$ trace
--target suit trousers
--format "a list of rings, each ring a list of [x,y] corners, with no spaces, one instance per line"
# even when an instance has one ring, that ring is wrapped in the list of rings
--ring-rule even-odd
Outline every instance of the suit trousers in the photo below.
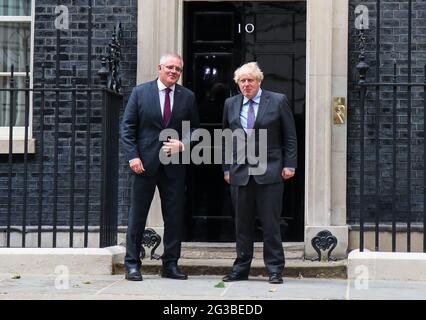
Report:
[[[180,258],[181,250],[181,242],[183,230],[185,187],[185,178],[169,177],[163,165],[160,165],[157,175],[153,176],[148,176],[131,174],[131,192],[130,199],[131,203],[128,218],[128,224],[126,238],[126,247],[125,266],[127,269],[132,268],[141,268],[141,263],[140,256],[142,239],[150,206],[155,192],[155,187],[158,187],[161,200],[161,205],[164,224],[164,234],[163,238],[164,252],[162,256],[163,264],[171,262],[176,262]]]
[[[283,182],[268,184],[257,184],[253,177],[250,177],[248,184],[244,186],[239,186],[231,185],[231,195],[235,211],[236,245],[237,257],[233,266],[233,270],[242,275],[248,276],[253,256],[254,244],[255,220],[257,215],[260,220],[263,232],[263,255],[264,261],[268,274],[275,273],[282,274],[284,268],[285,260],[280,229],[280,218],[282,211],[282,207],[284,184]]]

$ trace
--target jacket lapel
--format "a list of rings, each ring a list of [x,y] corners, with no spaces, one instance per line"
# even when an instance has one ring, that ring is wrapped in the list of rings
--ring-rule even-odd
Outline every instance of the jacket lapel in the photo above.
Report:
[[[175,89],[173,93],[174,95],[173,100],[173,104],[171,116],[168,124],[167,125],[168,128],[172,122],[173,124],[174,119],[179,112],[179,111],[181,104],[183,91],[180,85],[176,84],[175,87]]]
[[[257,129],[264,115],[268,105],[270,97],[267,91],[263,90],[262,92],[260,101],[258,109],[258,113],[256,117],[254,125],[254,129]]]
[[[152,110],[153,114],[153,117],[158,125],[162,127],[162,116],[160,103],[159,96],[158,88],[157,84],[157,80],[155,80],[151,82],[151,87],[149,101],[151,101],[153,106]]]
[[[240,94],[238,99],[236,99],[236,101],[232,109],[234,110],[234,114],[233,116],[238,124],[239,128],[243,128],[242,127],[240,119],[241,109],[242,111],[243,99],[244,99],[243,95]]]

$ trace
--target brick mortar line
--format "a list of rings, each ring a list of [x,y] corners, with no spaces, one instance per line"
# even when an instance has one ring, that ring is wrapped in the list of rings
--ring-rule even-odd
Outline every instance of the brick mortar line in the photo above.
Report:
[[[225,289],[221,294],[221,295],[219,296],[224,297],[226,293],[231,287],[234,283],[230,283],[230,285],[226,288]]]
[[[346,300],[350,300],[350,284],[351,282],[349,278],[347,281],[346,291],[345,298]]]
[[[123,281],[123,279],[119,279],[121,280],[118,280],[107,286],[106,287],[101,289],[94,294],[95,296],[99,295],[104,291],[113,286],[119,282]]]

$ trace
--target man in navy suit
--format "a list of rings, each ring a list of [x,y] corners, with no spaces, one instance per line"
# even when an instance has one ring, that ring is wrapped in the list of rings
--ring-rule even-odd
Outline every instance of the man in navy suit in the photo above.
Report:
[[[198,113],[195,97],[193,92],[177,84],[183,70],[183,60],[178,54],[167,54],[161,58],[158,67],[159,75],[156,80],[139,85],[134,88],[126,106],[121,127],[121,137],[126,159],[132,171],[131,178],[131,187],[130,206],[126,239],[126,249],[125,264],[127,280],[142,281],[140,253],[142,237],[145,227],[148,213],[157,185],[160,195],[162,212],[164,223],[164,252],[162,256],[162,277],[177,279],[187,279],[187,275],[179,270],[177,262],[180,257],[181,249],[181,240],[183,228],[185,189],[185,168],[184,164],[174,162],[167,164],[161,161],[160,152],[169,157],[176,156],[180,152],[189,147],[190,135],[182,130],[184,121],[189,121],[191,130],[199,126]],[[165,129],[175,129],[180,139],[170,139],[166,141],[160,140],[160,133]]]
[[[233,132],[243,131],[242,137],[249,148],[252,143],[257,153],[261,151],[260,157],[261,161],[252,161],[255,155],[251,155],[247,152],[246,161],[241,161],[240,148],[236,148],[235,139],[232,151],[232,157],[228,155],[232,160],[230,165],[224,165],[224,179],[230,184],[232,201],[235,210],[236,244],[237,257],[234,263],[232,271],[222,279],[226,281],[248,280],[253,253],[253,242],[256,213],[259,218],[263,229],[264,255],[264,260],[270,283],[278,284],[283,282],[282,277],[285,262],[280,229],[280,218],[282,210],[282,202],[284,181],[294,176],[297,163],[297,142],[294,119],[285,95],[260,89],[263,78],[263,74],[255,61],[244,65],[235,71],[234,80],[238,85],[242,94],[231,97],[225,100],[223,118],[223,129],[229,129]],[[266,140],[262,140],[261,129],[266,133]]]

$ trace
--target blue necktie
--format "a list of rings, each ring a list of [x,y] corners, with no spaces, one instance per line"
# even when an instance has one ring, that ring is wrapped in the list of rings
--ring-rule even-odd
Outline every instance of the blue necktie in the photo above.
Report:
[[[251,134],[251,129],[253,129],[255,120],[255,116],[254,107],[253,108],[254,101],[250,99],[249,102],[248,114],[247,119],[247,133],[250,134]]]

